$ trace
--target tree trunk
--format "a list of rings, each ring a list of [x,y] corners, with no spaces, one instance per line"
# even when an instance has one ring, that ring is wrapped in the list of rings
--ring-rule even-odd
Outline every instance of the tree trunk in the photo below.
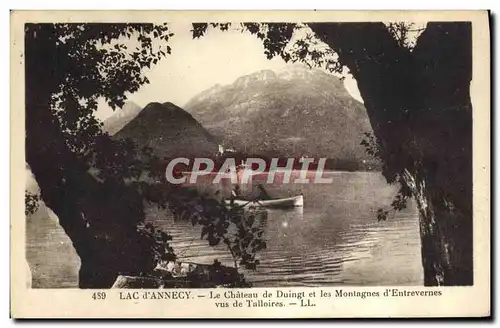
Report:
[[[419,209],[420,231],[425,284],[429,286],[447,286],[472,285],[473,281],[472,244],[472,218],[466,215],[443,197],[440,188],[434,189],[425,184],[426,179],[419,179],[407,172],[404,177],[406,183],[411,189]]]
[[[110,288],[119,273],[139,274],[152,268],[152,257],[148,242],[137,230],[137,223],[144,218],[142,201],[134,191],[123,186],[110,188],[95,179],[88,171],[88,163],[83,163],[68,149],[58,121],[51,109],[51,96],[59,91],[60,83],[58,75],[64,73],[57,70],[59,60],[50,28],[45,27],[26,33],[25,45],[26,109],[25,125],[26,131],[26,160],[40,188],[42,201],[58,216],[60,224],[70,239],[81,261],[79,284],[81,288]]]
[[[469,92],[472,70],[471,24],[466,23],[430,23],[419,39],[413,51],[399,46],[382,23],[353,23],[309,24],[318,37],[338,53],[340,61],[347,66],[357,82],[375,135],[379,142],[380,151],[384,164],[383,173],[389,182],[394,182],[397,176],[403,177],[400,181],[408,187],[417,202],[420,218],[420,231],[425,285],[473,285],[472,220],[472,109]]]
[[[60,136],[53,134],[57,130],[50,121],[50,111],[46,108],[32,108],[28,102],[26,120],[26,159],[41,190],[41,197],[45,204],[57,215],[60,224],[70,239],[81,261],[81,268],[79,278],[79,285],[83,288],[103,288],[111,286],[118,273],[109,272],[109,268],[113,267],[113,259],[108,259],[107,268],[100,265],[103,261],[97,261],[92,258],[103,257],[105,253],[99,246],[91,228],[87,224],[93,219],[86,216],[83,206],[88,195],[85,190],[90,193],[94,191],[89,184],[92,180],[83,169],[78,167],[78,163],[66,149],[61,141]]]

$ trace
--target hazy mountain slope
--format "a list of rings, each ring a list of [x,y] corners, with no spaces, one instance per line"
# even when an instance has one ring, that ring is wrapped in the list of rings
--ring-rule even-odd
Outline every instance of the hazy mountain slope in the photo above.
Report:
[[[368,158],[361,143],[363,132],[371,131],[365,107],[347,92],[341,80],[320,70],[307,68],[301,65],[292,65],[278,72],[267,70],[240,77],[233,84],[225,86],[217,85],[192,98],[185,107],[210,133],[221,136],[226,144],[251,152],[278,153],[282,155],[297,155],[306,154],[331,158],[358,159]]]
[[[126,102],[121,109],[116,111],[113,115],[106,119],[103,123],[103,130],[107,132],[111,135],[113,135],[120,130],[129,122],[138,115],[142,108],[138,105],[133,102]]]
[[[218,149],[217,145],[212,136],[188,113],[181,108],[171,103],[158,103],[154,102],[149,104],[132,120],[113,136],[116,138],[129,138],[135,141],[139,146],[148,146],[153,148],[156,154],[163,157],[213,155]]]

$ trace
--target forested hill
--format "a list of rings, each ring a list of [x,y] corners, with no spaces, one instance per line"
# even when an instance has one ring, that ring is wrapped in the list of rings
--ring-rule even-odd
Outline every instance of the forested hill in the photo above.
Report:
[[[181,156],[185,157],[196,156],[210,156],[215,154],[218,149],[217,143],[209,132],[204,129],[190,114],[179,107],[169,102],[161,104],[161,103],[154,102],[148,104],[145,108],[141,110],[137,116],[129,122],[119,131],[112,137],[117,138],[129,138],[136,142],[139,146],[148,146],[153,148],[155,154],[161,157],[170,157]]]

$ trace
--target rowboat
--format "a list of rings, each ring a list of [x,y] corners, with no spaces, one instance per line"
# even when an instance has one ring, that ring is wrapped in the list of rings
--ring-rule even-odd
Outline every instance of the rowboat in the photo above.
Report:
[[[253,206],[257,207],[259,206],[267,208],[279,208],[283,209],[286,208],[303,207],[303,194],[298,196],[284,198],[265,200],[247,200],[239,199],[229,200],[225,200],[226,204],[231,205],[232,201],[234,205],[239,206],[248,207]]]

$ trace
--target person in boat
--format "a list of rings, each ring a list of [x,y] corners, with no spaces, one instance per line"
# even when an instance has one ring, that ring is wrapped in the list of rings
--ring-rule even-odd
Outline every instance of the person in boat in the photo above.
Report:
[[[258,191],[257,200],[270,200],[271,198],[265,189],[262,184],[258,184],[257,187]]]
[[[231,198],[232,200],[236,199],[241,198],[241,189],[239,185],[237,183],[232,190],[231,194]]]

